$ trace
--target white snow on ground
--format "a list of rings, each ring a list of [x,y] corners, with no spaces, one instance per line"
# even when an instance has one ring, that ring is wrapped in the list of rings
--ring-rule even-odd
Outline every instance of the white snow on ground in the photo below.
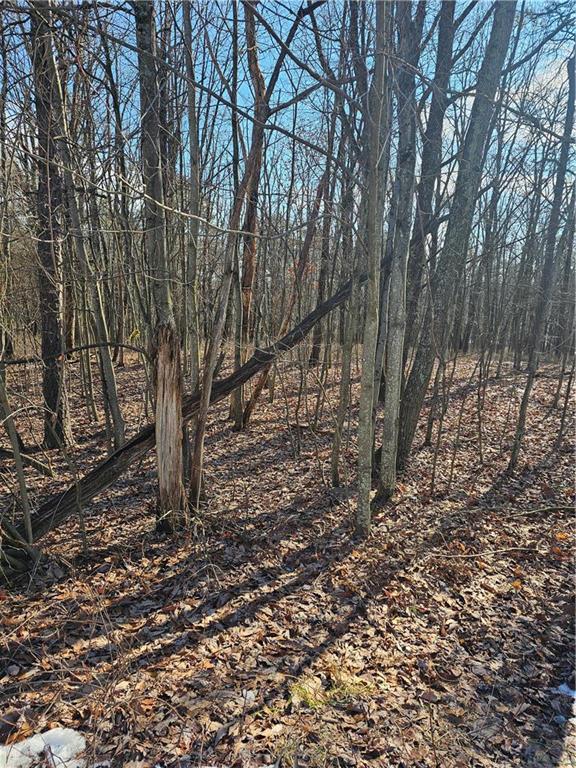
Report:
[[[85,768],[86,762],[83,756],[86,746],[85,737],[73,729],[63,728],[55,728],[40,734],[37,734],[15,744],[0,746],[0,768],[31,768],[41,760],[43,765],[57,768]]]

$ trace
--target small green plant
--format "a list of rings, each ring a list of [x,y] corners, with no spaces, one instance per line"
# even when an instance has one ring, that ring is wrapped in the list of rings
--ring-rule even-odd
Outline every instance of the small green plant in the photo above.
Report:
[[[339,668],[331,667],[329,671],[330,684],[327,688],[318,677],[309,676],[295,681],[290,687],[290,701],[295,706],[304,706],[310,709],[317,710],[327,707],[352,701],[366,699],[377,693],[377,687],[369,681]]]
[[[308,677],[294,682],[290,687],[290,701],[295,706],[301,705],[314,710],[321,709],[329,703],[329,692],[323,687],[322,683],[318,678],[312,677]]]

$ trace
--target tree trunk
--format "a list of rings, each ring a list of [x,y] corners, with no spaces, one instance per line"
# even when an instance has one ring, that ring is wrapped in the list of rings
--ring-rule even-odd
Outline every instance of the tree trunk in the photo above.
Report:
[[[424,18],[424,4],[419,4],[415,20],[411,16],[411,3],[397,2],[396,9],[400,37],[399,54],[401,61],[406,63],[397,74],[399,138],[397,167],[398,201],[391,262],[390,284],[388,298],[388,328],[384,366],[385,396],[382,432],[383,436],[378,493],[382,499],[387,499],[393,494],[396,482],[396,466],[403,363],[404,338],[406,323],[406,276],[412,217],[414,182],[414,173],[416,158],[416,128],[415,81],[414,72],[418,64],[421,34]]]
[[[185,57],[187,78],[187,94],[190,166],[190,193],[189,212],[192,216],[189,223],[189,233],[187,271],[187,294],[189,298],[189,315],[188,319],[191,343],[190,352],[192,389],[196,390],[199,385],[200,362],[199,355],[199,333],[197,293],[198,289],[197,264],[199,224],[198,216],[200,212],[200,158],[198,142],[194,80],[194,65],[192,49],[191,4],[188,0],[183,6]]]
[[[139,50],[138,54],[142,137],[141,153],[146,197],[144,203],[145,243],[152,283],[157,318],[153,340],[156,403],[155,408],[157,427],[156,451],[158,474],[158,523],[161,530],[174,531],[186,523],[186,508],[183,484],[182,429],[182,375],[180,361],[180,346],[172,306],[166,248],[166,233],[160,140],[159,102],[160,98],[156,57],[156,36],[154,16],[154,4],[144,0],[134,0],[133,5],[136,22],[136,37]]]
[[[62,325],[62,289],[61,284],[62,250],[62,228],[61,224],[63,198],[62,181],[57,163],[56,132],[56,119],[57,87],[50,64],[51,55],[50,44],[52,16],[48,0],[37,0],[31,4],[32,59],[35,87],[35,97],[38,139],[38,178],[37,209],[38,231],[37,249],[39,264],[39,291],[41,314],[41,355],[48,360],[43,367],[42,389],[44,404],[44,443],[47,448],[56,448],[66,443],[69,438],[64,387],[64,359],[61,354],[63,348]]]
[[[384,195],[382,193],[384,156],[384,143],[386,139],[388,117],[386,113],[385,76],[386,61],[384,52],[390,40],[390,3],[382,2],[376,5],[376,29],[374,73],[367,102],[367,143],[365,148],[366,185],[362,203],[366,209],[365,258],[368,275],[366,294],[366,312],[364,329],[361,383],[358,429],[358,497],[356,517],[356,533],[363,538],[369,535],[371,524],[371,495],[374,427],[373,412],[375,385],[375,360],[378,332],[379,289]]]
[[[409,250],[407,290],[407,331],[404,358],[408,357],[408,347],[417,340],[417,311],[426,260],[426,240],[433,218],[433,203],[434,189],[441,165],[443,120],[448,101],[447,94],[452,64],[455,1],[451,0],[444,0],[441,5],[438,32],[438,47],[432,91],[432,100],[423,140],[420,180],[417,189],[417,194],[415,223]]]

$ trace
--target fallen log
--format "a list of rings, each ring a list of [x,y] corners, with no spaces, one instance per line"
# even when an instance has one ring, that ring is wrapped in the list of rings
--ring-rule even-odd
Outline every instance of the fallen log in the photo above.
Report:
[[[79,510],[95,496],[110,486],[132,465],[155,446],[155,424],[150,424],[142,429],[138,434],[61,493],[52,495],[37,509],[32,518],[33,542],[37,541]],[[256,350],[250,359],[233,374],[213,383],[210,400],[211,404],[221,401],[271,363],[281,354],[289,350],[302,341],[317,322],[347,300],[351,293],[352,281],[348,281],[331,297],[319,305],[297,325],[279,340],[265,349]],[[200,400],[199,393],[184,397],[182,411],[184,420],[188,421],[197,413]],[[2,540],[9,545],[21,548],[2,524],[0,516],[0,560],[2,556]],[[25,531],[19,527],[15,530],[21,538],[25,538]],[[367,278],[363,275],[358,279],[362,283]],[[20,549],[24,557],[28,554]]]

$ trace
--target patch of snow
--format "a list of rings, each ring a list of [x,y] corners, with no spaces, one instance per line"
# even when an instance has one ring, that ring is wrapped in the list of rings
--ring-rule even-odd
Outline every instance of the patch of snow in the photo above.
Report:
[[[31,768],[43,757],[46,765],[53,765],[59,768],[85,768],[86,762],[82,756],[86,747],[85,737],[75,730],[67,728],[55,728],[43,733],[32,736],[20,742],[8,745],[0,746],[0,768]]]

